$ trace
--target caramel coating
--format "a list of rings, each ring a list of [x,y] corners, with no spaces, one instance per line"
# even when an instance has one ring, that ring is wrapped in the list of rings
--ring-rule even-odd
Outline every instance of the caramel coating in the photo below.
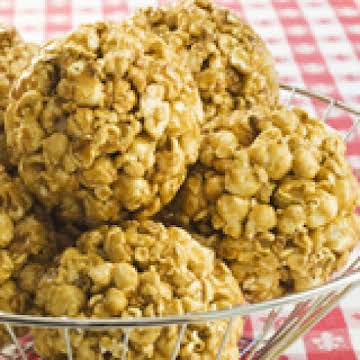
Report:
[[[150,221],[137,222],[131,221],[121,226],[105,226],[83,233],[77,241],[77,247],[66,249],[59,258],[56,267],[43,276],[36,294],[36,304],[46,315],[94,318],[121,317],[162,316],[225,309],[244,302],[239,286],[226,265],[216,259],[213,251],[199,244],[184,230],[174,227],[167,228],[160,224]],[[130,332],[127,359],[168,359],[174,348],[178,332],[177,325],[172,327],[135,329]],[[227,323],[226,319],[212,322],[188,326],[179,353],[179,359],[214,359],[219,348]],[[98,332],[84,331],[71,333],[71,341],[75,359],[93,359],[120,358],[122,350],[122,334],[121,330]],[[39,354],[49,359],[54,359],[66,353],[66,348],[61,331],[46,329],[34,329],[35,346]],[[242,321],[237,319],[224,350],[224,359],[234,359],[238,357],[237,341],[242,331]]]
[[[204,126],[204,137],[200,151],[200,160],[192,170],[176,198],[160,217],[166,222],[177,224],[204,235],[213,235],[210,240],[200,240],[216,248],[218,255],[226,261],[239,281],[247,300],[254,302],[269,299],[294,291],[303,290],[327,281],[332,273],[346,263],[347,255],[359,239],[359,218],[354,212],[359,201],[359,186],[345,155],[345,145],[338,135],[319,120],[311,117],[302,110],[279,107],[274,110],[260,108],[239,112],[237,116],[215,120]]]
[[[34,44],[25,43],[21,38],[15,28],[5,26],[0,23],[0,163],[10,167],[8,151],[6,142],[6,138],[4,134],[4,114],[9,102],[9,93],[12,85],[19,76],[30,63],[33,58],[38,54],[39,47]]]
[[[241,21],[235,14],[227,10],[216,7],[210,0],[187,0],[178,2],[167,7],[151,8],[138,11],[133,18],[134,23],[158,34],[169,44],[174,47],[179,56],[186,58],[200,92],[204,104],[205,122],[219,116],[227,116],[235,110],[250,108],[256,105],[274,106],[278,101],[279,85],[273,59],[265,44],[250,26]]]
[[[15,281],[8,280],[0,285],[0,311],[10,313],[24,313],[28,310],[29,298],[29,294],[18,287]],[[0,350],[5,346],[12,343],[11,339],[6,330],[1,324],[0,327]],[[28,329],[24,329],[16,328],[16,333],[20,336],[29,331]]]
[[[19,178],[13,178],[8,175],[2,166],[0,166],[0,256],[0,285],[18,275],[25,265],[30,261],[42,263],[46,262],[51,255],[56,253],[56,243],[54,230],[48,219],[37,211],[34,206],[32,197],[28,192]]]
[[[19,173],[24,182],[44,205],[57,211],[63,219],[96,222],[118,221],[128,216],[149,217],[170,201],[176,193],[185,178],[188,165],[196,161],[200,139],[199,125],[203,116],[202,106],[197,89],[184,61],[175,54],[159,36],[127,24],[96,23],[82,26],[62,40],[53,42],[43,49],[42,54],[20,81],[13,94],[6,118],[7,139],[14,161],[18,163]]]
[[[4,167],[0,165],[0,311],[22,314],[32,311],[32,301],[36,286],[40,277],[59,250],[60,239],[66,235],[55,233],[54,227],[48,216],[37,206],[19,178],[9,176]],[[5,331],[0,326],[0,346],[4,345],[10,341]]]

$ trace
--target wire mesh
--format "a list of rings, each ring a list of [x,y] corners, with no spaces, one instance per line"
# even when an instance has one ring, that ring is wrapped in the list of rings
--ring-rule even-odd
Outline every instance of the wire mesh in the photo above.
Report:
[[[357,257],[345,271],[326,284],[303,292],[256,304],[247,304],[234,307],[229,310],[155,318],[117,319],[99,319],[93,320],[47,317],[28,316],[4,313],[0,313],[0,324],[4,325],[13,343],[10,347],[0,350],[0,354],[8,359],[27,359],[28,347],[24,347],[17,339],[13,326],[22,326],[38,328],[57,328],[62,329],[67,353],[67,359],[72,360],[74,356],[71,341],[70,332],[74,329],[102,330],[107,329],[121,329],[123,333],[121,359],[125,360],[128,352],[130,332],[135,328],[153,327],[178,325],[178,335],[170,359],[175,360],[178,356],[185,333],[188,325],[197,323],[227,319],[228,323],[216,356],[215,360],[220,360],[229,337],[234,320],[238,316],[251,315],[260,311],[268,311],[268,315],[260,333],[242,349],[241,354],[248,360],[274,360],[301,336],[310,329],[345,296],[360,283],[360,257]],[[326,122],[335,108],[342,110],[353,118],[352,125],[343,138],[347,141],[357,132],[360,125],[360,110],[334,99],[299,88],[286,85],[280,86],[288,95],[284,103],[289,106],[297,95],[303,96],[320,101],[327,105],[321,117]],[[284,305],[291,305],[292,309],[275,332],[274,325],[276,321],[284,312]],[[16,350],[10,353],[9,349]]]

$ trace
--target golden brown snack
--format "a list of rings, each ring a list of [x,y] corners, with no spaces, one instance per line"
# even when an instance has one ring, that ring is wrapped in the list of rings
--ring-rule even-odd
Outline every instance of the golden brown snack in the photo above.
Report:
[[[12,178],[7,174],[2,166],[0,166],[0,273],[0,285],[17,275],[25,265],[30,261],[42,263],[46,262],[50,256],[56,254],[56,247],[55,234],[49,221],[33,204],[32,196],[27,191],[19,178]]]
[[[121,317],[162,316],[231,308],[234,304],[241,304],[243,299],[239,286],[228,268],[220,261],[216,259],[212,250],[202,246],[184,230],[174,227],[167,228],[160,224],[150,221],[137,222],[131,221],[124,224],[122,228],[115,226],[103,226],[83,234],[77,242],[77,248],[67,248],[58,260],[57,266],[42,278],[36,296],[36,304],[48,315],[94,318]],[[169,359],[175,344],[179,328],[175,326],[161,328],[135,329],[129,334],[129,350],[127,359]],[[188,326],[180,351],[178,359],[214,359],[221,342],[227,322],[225,319],[211,323]],[[75,359],[94,359],[121,358],[122,348],[122,332],[113,330],[100,332],[71,332],[71,341]],[[39,354],[50,359],[59,358],[67,353],[62,333],[57,330],[39,329],[33,331],[35,339],[35,346]],[[224,353],[224,359],[238,359],[237,343],[242,331],[242,322],[239,318],[235,323]]]
[[[174,202],[162,213],[168,222],[179,224],[205,235],[217,234],[202,242],[217,248],[218,255],[227,261],[249,301],[259,301],[279,296],[290,291],[298,291],[323,283],[338,268],[344,265],[348,254],[360,237],[358,219],[354,212],[359,200],[359,187],[345,156],[345,145],[338,135],[319,120],[312,118],[302,110],[280,107],[273,111],[256,109],[246,112],[238,112],[237,116],[213,120],[204,129],[204,138],[200,151],[200,160],[190,173]]]
[[[27,262],[19,272],[12,276],[11,280],[6,281],[0,285],[0,312],[31,315],[40,315],[39,311],[34,306],[34,301],[35,290],[41,277],[45,272],[52,259],[49,253],[49,260],[46,262],[41,262],[30,259]],[[13,343],[4,326],[0,325],[0,349],[5,346],[9,345]],[[13,329],[17,336],[23,336],[30,333],[30,327],[23,327],[15,326]]]
[[[19,178],[9,176],[2,165],[0,165],[0,311],[24,314],[32,309],[32,300],[38,279],[57,252],[61,249],[60,240],[66,237],[62,234],[55,234],[51,221],[35,203]],[[1,327],[0,332],[0,345],[7,343],[9,339]]]
[[[28,310],[29,302],[29,294],[18,287],[15,281],[8,280],[0,285],[0,311],[4,312],[13,313],[24,313]],[[0,351],[2,347],[11,343],[10,337],[4,327],[0,324]],[[22,334],[19,328],[17,328],[17,333]]]
[[[278,101],[279,87],[277,75],[272,57],[261,38],[257,35],[251,27],[243,22],[233,12],[216,7],[210,0],[184,0],[168,6],[154,9],[150,8],[137,12],[133,19],[134,23],[158,34],[169,44],[174,46],[179,56],[186,58],[200,91],[201,97],[203,101],[206,121],[210,120],[217,116],[226,116],[234,110],[250,108],[255,105],[274,106]]]
[[[5,26],[0,23],[0,163],[10,166],[6,143],[6,139],[4,135],[4,113],[9,101],[9,93],[11,86],[38,53],[38,45],[25,43],[14,28]]]
[[[186,176],[187,166],[196,161],[200,139],[199,124],[202,120],[203,112],[198,91],[184,61],[173,52],[160,37],[126,24],[121,26],[105,23],[83,26],[69,35],[64,40],[55,42],[44,48],[42,55],[14,90],[6,121],[7,140],[12,151],[13,159],[18,163],[19,173],[25,183],[43,204],[58,211],[63,218],[71,220],[116,221],[130,214],[145,217],[152,215],[172,199]]]

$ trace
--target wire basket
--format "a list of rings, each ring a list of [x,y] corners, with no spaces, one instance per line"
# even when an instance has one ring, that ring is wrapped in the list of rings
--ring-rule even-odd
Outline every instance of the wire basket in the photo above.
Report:
[[[228,323],[215,359],[220,360],[235,318],[241,316],[247,316],[262,311],[267,311],[266,319],[261,330],[254,339],[242,339],[243,346],[239,353],[242,358],[249,360],[270,360],[275,359],[280,355],[303,334],[310,329],[345,296],[360,283],[360,256],[354,255],[347,268],[326,284],[300,293],[296,293],[269,301],[253,304],[240,305],[228,310],[165,317],[128,319],[118,318],[87,320],[71,318],[39,317],[0,313],[0,324],[4,325],[13,342],[10,352],[8,348],[0,352],[5,358],[14,359],[28,359],[27,354],[32,347],[21,345],[15,334],[14,326],[41,328],[58,328],[63,332],[67,350],[67,359],[72,360],[73,356],[70,339],[70,331],[74,329],[102,330],[119,329],[123,330],[123,348],[121,360],[125,360],[128,348],[129,334],[134,328],[155,327],[178,325],[178,333],[176,342],[170,360],[176,360],[187,325],[227,319]],[[344,138],[347,143],[357,131],[360,121],[360,110],[326,96],[319,95],[310,91],[281,84],[281,88],[287,95],[285,103],[290,106],[296,95],[318,101],[326,106],[322,118],[323,122],[328,120],[333,109],[337,109],[344,112],[352,118],[351,126],[344,134]],[[275,332],[274,325],[281,314],[282,322]]]

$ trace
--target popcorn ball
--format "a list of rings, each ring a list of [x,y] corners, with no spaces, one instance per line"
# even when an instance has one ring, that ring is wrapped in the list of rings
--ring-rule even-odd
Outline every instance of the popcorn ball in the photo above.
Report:
[[[216,248],[219,256],[227,262],[241,285],[245,296],[250,301],[259,301],[273,298],[294,291],[299,291],[321,284],[327,280],[334,271],[345,265],[348,254],[360,237],[360,220],[354,212],[359,201],[359,186],[345,155],[345,144],[336,133],[319,120],[311,117],[302,110],[279,107],[274,110],[254,108],[249,111],[237,111],[227,118],[216,119],[204,126],[204,138],[200,151],[200,160],[192,170],[174,202],[163,212],[162,217],[165,221],[182,225],[200,234],[200,242]]]
[[[31,310],[33,297],[37,281],[55,254],[60,243],[60,234],[56,235],[52,223],[36,206],[19,178],[12,178],[6,172],[3,166],[0,166],[0,311],[13,313],[24,314]],[[0,326],[0,346],[10,340],[4,330]]]
[[[18,288],[14,281],[9,280],[0,285],[0,312],[15,313],[23,313],[27,310],[28,298],[29,296],[25,292]],[[10,337],[5,328],[0,324],[0,349],[6,345],[12,342]],[[18,335],[23,334],[21,331]],[[17,332],[20,330],[16,328]]]
[[[55,210],[65,220],[100,222],[118,221],[128,216],[146,218],[158,211],[173,198],[185,178],[188,165],[196,161],[200,139],[199,125],[203,117],[202,104],[196,87],[183,59],[170,49],[159,36],[127,24],[96,23],[82,26],[62,40],[55,41],[44,48],[38,60],[20,80],[13,92],[5,123],[8,144],[11,149],[13,161],[18,164],[19,173],[24,182],[44,205]]]
[[[38,52],[38,47],[37,45],[25,43],[14,28],[10,28],[0,24],[0,163],[4,164],[8,167],[10,166],[4,132],[4,114],[9,101],[9,93],[12,85],[19,75],[30,63],[32,59]]]
[[[54,254],[56,247],[55,234],[48,219],[44,219],[45,215],[36,209],[32,199],[19,178],[12,178],[5,172],[4,168],[0,166],[0,271],[0,285],[19,273],[29,260],[44,263],[52,253]]]
[[[167,228],[162,224],[147,220],[142,222],[132,221],[126,222],[122,227],[105,225],[84,233],[79,237],[76,247],[66,249],[59,258],[55,267],[44,275],[36,293],[36,304],[46,315],[84,318],[131,317],[150,317],[176,315],[224,309],[243,303],[243,298],[238,284],[225,264],[216,259],[212,250],[202,246],[183,229],[172,227]],[[175,346],[179,328],[175,326],[132,329],[129,335],[129,350],[126,359],[169,359]],[[121,359],[123,347],[121,330],[116,330],[97,332],[85,330],[70,332],[71,343],[75,359]],[[179,359],[214,359],[222,341],[228,320],[221,320],[188,326],[179,351]],[[56,359],[66,355],[66,347],[61,330],[33,329],[36,350],[40,355],[50,359]],[[237,343],[242,331],[242,320],[236,319],[224,350],[224,359],[238,359]]]
[[[257,104],[273,106],[278,102],[279,87],[277,75],[272,57],[265,44],[250,26],[241,21],[233,12],[217,7],[207,0],[185,0],[169,6],[154,9],[150,8],[138,11],[133,18],[134,23],[158,34],[169,44],[173,46],[181,57],[187,58],[188,65],[192,72],[200,92],[204,106],[205,122],[219,116],[226,116],[234,110],[249,108]]]

